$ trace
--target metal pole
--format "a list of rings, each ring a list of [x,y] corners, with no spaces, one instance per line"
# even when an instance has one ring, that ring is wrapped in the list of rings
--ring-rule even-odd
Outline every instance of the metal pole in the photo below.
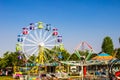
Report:
[[[83,80],[83,62],[81,67],[82,75],[82,80]]]

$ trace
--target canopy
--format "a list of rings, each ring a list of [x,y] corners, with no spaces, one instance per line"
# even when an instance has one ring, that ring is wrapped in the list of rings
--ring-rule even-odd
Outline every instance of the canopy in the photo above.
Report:
[[[106,53],[101,53],[99,54],[98,55],[98,56],[93,57],[92,60],[110,60],[114,58],[110,55]]]

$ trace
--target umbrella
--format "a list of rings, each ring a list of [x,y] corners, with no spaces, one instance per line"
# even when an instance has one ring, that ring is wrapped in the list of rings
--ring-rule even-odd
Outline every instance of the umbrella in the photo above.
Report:
[[[109,60],[113,59],[113,56],[110,55],[106,53],[102,53],[98,54],[98,56],[92,58],[92,60]]]

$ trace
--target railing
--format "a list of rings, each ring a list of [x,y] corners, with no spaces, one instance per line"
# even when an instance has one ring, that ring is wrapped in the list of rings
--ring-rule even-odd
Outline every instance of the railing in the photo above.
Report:
[[[89,76],[85,76],[84,75],[83,80],[110,80],[108,76],[97,76],[91,75]],[[71,76],[70,79],[73,80],[82,80],[82,76]]]

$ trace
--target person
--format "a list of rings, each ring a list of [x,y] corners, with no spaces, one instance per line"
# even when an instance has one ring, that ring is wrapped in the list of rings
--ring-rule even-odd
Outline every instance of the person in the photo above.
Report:
[[[2,71],[0,69],[0,77],[2,75]]]
[[[8,71],[6,69],[6,74],[5,72],[6,76],[8,75]]]
[[[57,77],[53,77],[53,80],[58,80],[58,78]]]
[[[100,70],[97,70],[95,73],[95,75],[100,76],[101,75]]]
[[[101,75],[106,75],[106,69],[104,67],[101,71]]]
[[[3,76],[7,75],[5,74],[5,70],[0,71],[2,72],[2,76]]]

